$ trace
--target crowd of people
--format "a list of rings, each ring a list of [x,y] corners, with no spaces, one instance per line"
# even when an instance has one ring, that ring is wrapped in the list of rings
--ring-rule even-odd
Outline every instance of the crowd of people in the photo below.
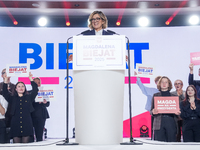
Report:
[[[137,77],[137,84],[145,95],[147,96],[147,102],[145,108],[148,112],[149,111],[152,117],[152,139],[159,141],[172,142],[181,142],[181,132],[183,135],[183,142],[200,142],[200,131],[199,127],[200,123],[200,81],[195,81],[193,78],[193,64],[189,65],[190,70],[189,79],[188,81],[189,85],[186,89],[186,91],[183,90],[183,82],[179,79],[174,82],[174,84],[176,91],[170,92],[173,86],[171,81],[168,77],[164,76],[163,77],[159,76],[155,78],[155,82],[158,88],[150,88],[143,85],[139,77]],[[154,108],[154,96],[179,96],[180,109],[175,113],[158,113],[158,110]]]
[[[38,88],[41,84],[40,78],[33,78],[33,74],[29,73],[29,79],[31,83],[32,89],[31,91],[27,91],[24,83],[20,81],[15,84],[10,82],[10,77],[8,77],[6,73],[6,69],[3,69],[1,73],[2,74],[3,82],[0,83],[0,143],[10,143],[12,139],[13,143],[27,143],[37,141],[43,141],[43,133],[46,119],[50,117],[46,108],[51,104],[44,99],[43,102],[35,102],[35,99],[38,93]]]

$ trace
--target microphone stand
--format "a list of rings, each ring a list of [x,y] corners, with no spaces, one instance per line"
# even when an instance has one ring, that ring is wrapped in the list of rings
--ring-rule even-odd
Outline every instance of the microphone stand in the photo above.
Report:
[[[122,145],[141,145],[144,143],[138,143],[134,142],[135,140],[133,139],[132,130],[132,113],[131,98],[131,80],[130,76],[131,78],[130,67],[130,49],[129,38],[125,36],[127,40],[128,50],[128,70],[129,86],[129,111],[130,127],[130,141],[128,142],[124,142],[119,144]],[[108,30],[107,31],[113,34],[119,35],[121,35],[114,32],[115,31]]]
[[[68,62],[69,55],[68,57],[69,51],[69,40],[73,38],[74,37],[69,37],[67,40],[67,58],[66,56],[67,60],[67,68],[66,72],[67,76],[66,85],[67,83],[66,100],[66,128],[67,126],[66,131],[66,140],[65,138],[64,143],[60,144],[55,144],[60,146],[61,145],[69,146],[67,145],[80,145],[77,143],[69,143],[68,129],[69,127],[69,89],[68,85],[69,81],[68,76],[69,78],[69,60]]]
[[[132,112],[131,97],[131,80],[130,76],[131,78],[130,67],[130,48],[129,39],[130,38],[126,37],[128,46],[128,71],[129,85],[129,113],[130,127],[130,141],[128,142],[124,142],[119,144],[122,145],[143,145],[143,143],[134,142],[135,140],[133,139],[132,130]]]

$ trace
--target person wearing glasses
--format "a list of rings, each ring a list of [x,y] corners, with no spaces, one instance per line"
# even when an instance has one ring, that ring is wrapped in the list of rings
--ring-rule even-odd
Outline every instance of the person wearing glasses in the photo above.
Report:
[[[5,139],[5,143],[10,143],[10,130],[11,116],[10,111],[11,113],[11,108],[9,103],[8,102],[7,110],[5,116],[6,132]],[[6,69],[4,68],[1,73],[1,77],[3,78],[3,82],[0,82],[0,94],[2,95],[3,88],[3,84],[5,80],[5,76],[7,75],[6,73]],[[10,77],[8,80],[8,90],[12,95],[14,92],[15,86],[16,85],[10,82]]]
[[[181,103],[185,98],[185,91],[182,90],[183,86],[183,82],[179,79],[175,81],[174,84],[176,91],[170,92],[173,94],[177,96],[179,96],[179,103]],[[177,124],[178,122],[177,134],[177,142],[181,142],[181,130],[183,123],[183,121],[181,117],[179,115],[178,120]]]
[[[88,27],[91,29],[83,33],[83,35],[113,35],[113,33],[108,32],[103,29],[106,29],[108,25],[108,21],[106,16],[102,13],[104,12],[99,11],[95,11],[91,14],[90,15],[88,19],[88,24],[89,22]],[[68,59],[69,62],[73,60],[73,55],[71,54]]]

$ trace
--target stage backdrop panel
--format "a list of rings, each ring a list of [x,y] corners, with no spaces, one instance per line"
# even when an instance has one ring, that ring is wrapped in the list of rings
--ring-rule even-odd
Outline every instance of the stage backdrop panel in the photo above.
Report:
[[[6,64],[29,63],[31,71],[35,77],[42,77],[42,86],[54,86],[59,91],[56,95],[57,100],[52,101],[48,109],[50,116],[46,123],[46,127],[48,131],[48,137],[53,138],[65,138],[66,128],[66,57],[66,42],[69,37],[76,35],[88,28],[24,28],[0,27],[0,35],[1,39],[0,44],[0,53],[1,51],[0,60],[1,60],[0,69],[6,68]],[[140,63],[151,66],[156,66],[155,75],[168,76],[173,82],[177,79],[181,79],[183,81],[184,85],[183,89],[185,90],[188,84],[188,80],[189,70],[188,66],[190,62],[190,52],[198,52],[200,48],[199,38],[200,34],[200,27],[196,26],[191,26],[189,27],[164,27],[156,28],[158,27],[144,28],[108,28],[122,35],[126,35],[130,41],[130,45],[131,75],[134,76],[134,69],[136,63]],[[138,137],[143,135],[145,133],[141,133],[141,128],[145,129],[149,129],[147,136],[150,135],[150,115],[145,109],[146,97],[135,83],[136,79],[133,76],[131,79],[133,123],[133,135]],[[69,100],[70,109],[69,113],[70,119],[69,132],[70,137],[73,137],[74,119],[74,107],[72,63],[70,63],[69,80],[70,93]],[[124,135],[125,137],[129,136],[128,86],[127,77],[128,74],[126,69],[124,96]],[[156,87],[154,81],[154,77],[150,78],[143,78],[142,80],[146,87]],[[18,77],[11,77],[11,82],[15,83],[18,81]],[[72,39],[70,42],[70,53],[73,53],[72,48]],[[27,88],[30,89],[29,81],[25,81],[28,85]],[[172,91],[176,89],[173,88]]]

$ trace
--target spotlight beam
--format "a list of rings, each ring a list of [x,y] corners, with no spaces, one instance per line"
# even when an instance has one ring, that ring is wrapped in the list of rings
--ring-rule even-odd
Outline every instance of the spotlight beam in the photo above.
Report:
[[[188,1],[186,0],[184,1],[182,1],[180,5],[177,9],[169,18],[165,23],[167,25],[169,25],[174,18],[179,12],[183,6],[185,6]]]
[[[16,21],[16,20],[10,12],[2,0],[0,0],[0,3],[4,8],[7,14],[10,18],[12,20],[13,24],[18,21]]]

